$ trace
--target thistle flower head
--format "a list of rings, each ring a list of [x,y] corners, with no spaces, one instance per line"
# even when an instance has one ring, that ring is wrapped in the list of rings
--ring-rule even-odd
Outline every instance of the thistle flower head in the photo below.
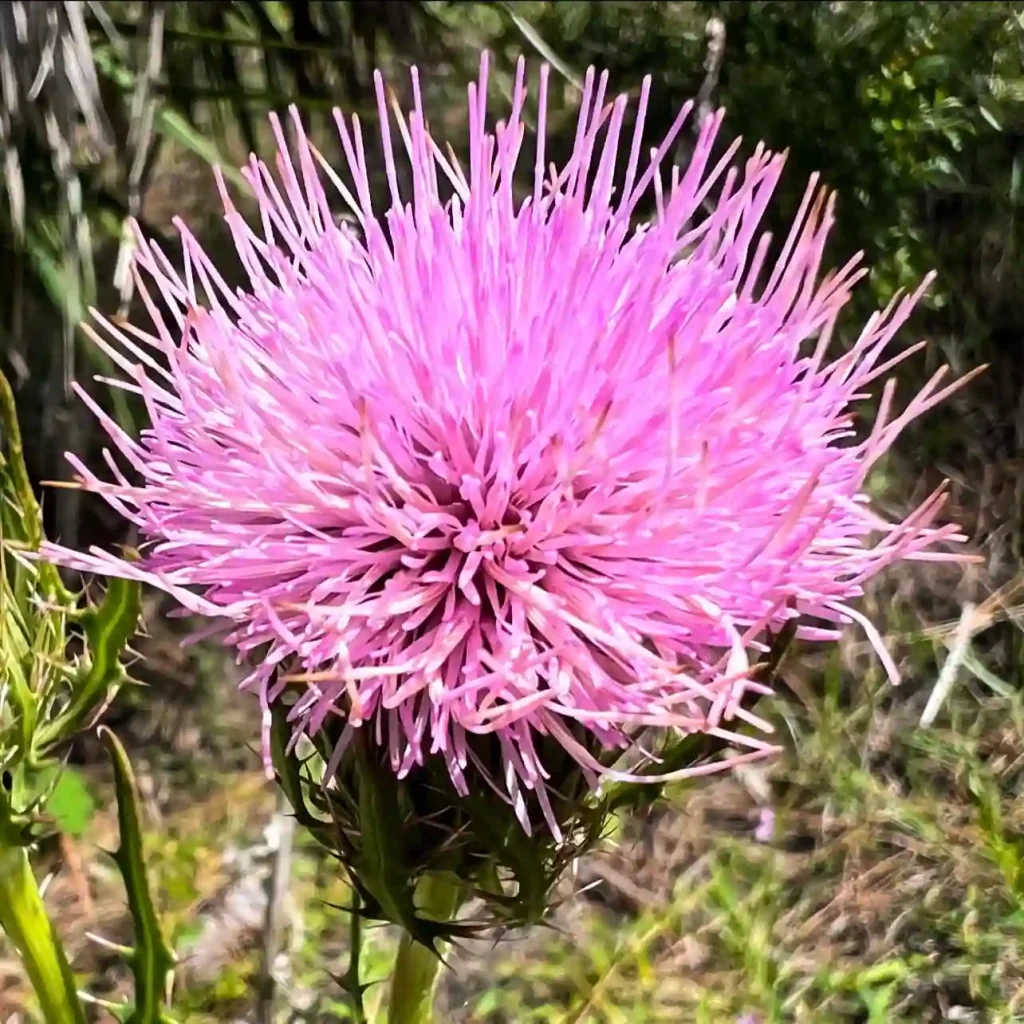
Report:
[[[563,168],[549,168],[545,152],[546,68],[540,70],[533,171],[520,182],[527,115],[526,70],[519,63],[508,119],[487,128],[487,58],[468,94],[469,152],[465,168],[428,133],[415,70],[410,114],[392,113],[379,75],[377,89],[389,205],[374,205],[360,121],[336,116],[347,168],[329,167],[293,117],[291,149],[279,124],[278,175],[253,158],[246,172],[259,203],[259,223],[247,224],[224,191],[225,215],[250,287],[235,293],[185,227],[182,271],[152,242],[139,238],[137,283],[154,325],[150,331],[103,320],[95,339],[124,372],[122,386],[143,396],[151,423],[138,439],[128,436],[83,392],[113,440],[109,483],[70,455],[84,481],[137,526],[144,540],[140,562],[50,548],[51,556],[85,570],[142,579],[176,596],[187,609],[228,622],[228,642],[259,660],[249,680],[268,710],[297,683],[289,714],[294,737],[336,730],[335,767],[354,737],[373,736],[398,776],[442,763],[456,792],[467,794],[472,772],[492,782],[528,826],[527,797],[558,834],[544,750],[561,747],[590,779],[629,779],[600,752],[624,749],[644,727],[708,734],[735,751],[716,768],[773,750],[746,696],[763,692],[748,659],[791,622],[803,638],[834,639],[843,622],[860,622],[892,677],[897,670],[868,621],[852,606],[869,578],[898,559],[938,557],[936,541],[959,539],[954,527],[933,525],[945,498],[941,489],[900,523],[871,510],[864,478],[903,427],[949,393],[940,372],[899,412],[889,371],[914,348],[892,353],[892,340],[922,292],[894,299],[841,355],[828,352],[834,325],[862,271],[856,258],[835,273],[820,274],[834,201],[812,181],[787,238],[774,246],[760,225],[785,159],[760,147],[736,165],[738,142],[713,155],[721,114],[698,126],[687,167],[666,169],[666,156],[690,128],[688,104],[654,151],[643,145],[649,78],[635,107],[607,95],[607,75],[587,74],[572,154]],[[855,405],[882,386],[871,432],[856,432]],[[499,752],[499,763],[481,763],[480,736]],[[637,226],[638,207],[653,196],[654,219]],[[333,215],[339,196],[354,219],[352,227]]]

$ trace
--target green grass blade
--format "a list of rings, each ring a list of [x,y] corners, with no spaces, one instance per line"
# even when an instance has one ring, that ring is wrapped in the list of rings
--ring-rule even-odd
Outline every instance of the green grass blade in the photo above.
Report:
[[[157,127],[161,134],[198,156],[210,165],[220,167],[226,179],[248,195],[251,191],[250,186],[242,174],[227,161],[214,142],[209,139],[197,130],[177,111],[164,108],[159,113],[157,119]]]
[[[583,85],[581,77],[563,60],[559,56],[537,31],[530,22],[517,11],[515,3],[501,1],[496,6],[506,15],[528,43],[536,50],[538,54],[572,85],[582,91]]]
[[[252,191],[242,174],[227,161],[214,141],[199,131],[180,113],[166,106],[160,106],[156,112],[154,122],[155,131],[198,156],[210,165],[221,167],[226,179],[247,194]],[[118,87],[126,92],[134,91],[136,84],[136,75],[132,70],[118,60],[114,53],[99,49],[95,54],[97,68]]]

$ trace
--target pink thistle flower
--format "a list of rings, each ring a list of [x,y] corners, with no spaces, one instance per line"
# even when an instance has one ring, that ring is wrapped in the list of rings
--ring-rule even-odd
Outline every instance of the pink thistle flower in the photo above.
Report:
[[[49,557],[82,570],[141,579],[175,596],[187,610],[228,621],[228,643],[260,660],[249,681],[268,711],[292,680],[306,684],[291,712],[296,736],[315,733],[331,715],[373,730],[400,777],[431,756],[444,758],[456,789],[465,793],[474,735],[494,734],[504,755],[507,798],[523,808],[523,789],[534,790],[554,831],[535,739],[554,738],[597,780],[651,778],[605,769],[579,739],[588,733],[608,750],[625,748],[645,726],[709,733],[729,742],[735,755],[670,777],[713,771],[777,749],[741,726],[770,727],[744,707],[744,694],[761,692],[747,656],[794,618],[804,638],[832,640],[851,619],[863,626],[894,682],[897,670],[873,626],[852,606],[870,577],[897,560],[955,557],[932,550],[938,541],[962,541],[955,527],[934,525],[946,496],[941,488],[903,521],[892,523],[870,509],[864,479],[904,426],[953,391],[942,370],[897,414],[890,370],[919,347],[888,352],[927,283],[870,319],[850,351],[828,360],[834,322],[863,272],[856,257],[837,272],[819,276],[834,200],[812,182],[775,263],[760,225],[785,159],[760,147],[737,169],[737,143],[713,160],[721,112],[702,123],[690,164],[665,176],[663,164],[692,109],[687,103],[657,150],[641,155],[650,79],[644,81],[632,130],[626,130],[627,98],[607,99],[607,74],[586,76],[573,152],[564,168],[548,171],[545,156],[546,67],[540,72],[537,147],[532,186],[522,199],[513,185],[525,134],[526,74],[520,60],[509,119],[486,131],[487,57],[469,91],[469,163],[466,171],[427,132],[415,69],[412,112],[391,125],[381,76],[376,81],[390,208],[374,209],[360,123],[335,115],[348,165],[346,178],[327,166],[293,114],[298,143],[290,155],[277,121],[279,183],[254,157],[245,173],[259,201],[260,223],[248,226],[224,192],[225,215],[251,288],[234,293],[184,225],[181,273],[155,244],[139,238],[136,281],[153,322],[152,333],[103,319],[95,340],[126,375],[117,385],[143,396],[152,422],[138,439],[129,437],[81,390],[139,483],[131,482],[108,451],[109,483],[69,454],[86,487],[104,496],[144,537],[141,562],[50,547]],[[858,440],[852,409],[884,380],[872,431]],[[358,227],[337,223],[328,200],[330,187],[347,203]],[[653,192],[657,213],[652,223],[634,226],[639,201]],[[412,195],[399,187],[395,150],[406,151]]]

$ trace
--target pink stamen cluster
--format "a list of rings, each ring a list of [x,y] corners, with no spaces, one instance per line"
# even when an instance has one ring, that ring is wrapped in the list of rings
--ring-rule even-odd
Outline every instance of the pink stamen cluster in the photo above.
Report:
[[[834,202],[812,184],[776,259],[760,224],[785,160],[759,146],[739,169],[731,165],[739,142],[713,160],[720,113],[701,124],[688,167],[662,170],[691,110],[688,103],[657,150],[643,152],[649,78],[629,128],[626,96],[607,102],[607,74],[587,73],[572,156],[560,171],[544,160],[548,68],[541,68],[532,190],[516,191],[528,88],[520,61],[508,120],[486,130],[487,59],[469,88],[469,170],[428,135],[415,70],[412,113],[391,123],[381,77],[376,82],[390,208],[375,210],[359,120],[336,117],[349,174],[341,178],[306,139],[296,114],[291,157],[277,121],[279,179],[253,157],[246,174],[259,203],[260,225],[248,226],[224,192],[226,218],[251,287],[233,292],[186,228],[180,273],[155,244],[139,238],[137,285],[154,324],[152,333],[104,320],[95,340],[126,376],[113,384],[143,396],[151,423],[138,439],[128,436],[82,391],[138,483],[107,453],[112,483],[69,456],[85,482],[138,527],[145,540],[141,562],[51,548],[49,555],[78,569],[145,580],[173,595],[190,611],[229,620],[228,642],[259,661],[249,681],[268,708],[291,682],[303,684],[292,713],[296,736],[315,733],[330,715],[374,730],[400,776],[431,756],[444,757],[456,788],[465,790],[473,734],[495,734],[506,759],[504,789],[519,809],[532,789],[556,831],[535,740],[541,733],[562,743],[594,777],[635,778],[603,769],[579,739],[585,729],[607,748],[624,748],[643,726],[706,732],[729,741],[735,756],[672,777],[724,767],[775,749],[736,723],[770,730],[742,704],[746,692],[764,690],[752,677],[748,654],[795,617],[802,637],[829,640],[850,619],[862,624],[894,680],[896,669],[871,624],[850,605],[869,578],[898,559],[953,557],[925,550],[957,536],[955,526],[932,526],[946,496],[941,489],[902,522],[890,523],[869,509],[865,476],[904,426],[951,392],[939,371],[900,414],[893,411],[894,380],[886,380],[869,437],[856,439],[851,406],[918,346],[886,356],[924,287],[870,319],[852,348],[828,362],[826,353],[837,317],[862,271],[857,259],[818,280]],[[353,228],[336,218],[324,185],[333,186],[358,223]],[[634,224],[638,203],[652,194],[657,212],[650,224]],[[400,189],[395,148],[406,152],[412,197]]]

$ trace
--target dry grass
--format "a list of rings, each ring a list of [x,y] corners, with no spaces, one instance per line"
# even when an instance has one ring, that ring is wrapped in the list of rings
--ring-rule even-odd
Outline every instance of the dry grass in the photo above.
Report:
[[[1017,838],[1024,829],[1024,711],[1019,676],[1004,672],[1007,691],[1000,696],[970,678],[961,679],[932,729],[916,725],[938,670],[930,641],[909,646],[911,683],[904,692],[891,693],[853,647],[822,663],[800,662],[790,675],[799,694],[778,702],[774,712],[792,751],[766,775],[728,778],[676,792],[643,820],[625,820],[605,851],[579,866],[549,927],[459,949],[441,994],[442,1019],[453,1022],[577,1022],[778,1021],[1007,1021],[1024,1015],[1024,844]],[[155,677],[144,705],[121,726],[137,738],[135,754],[143,776],[165,780],[149,784],[150,849],[170,929],[184,960],[178,994],[181,1016],[195,1023],[251,1019],[251,983],[258,961],[264,880],[271,868],[261,836],[274,804],[246,747],[253,709],[211,687],[173,730]],[[289,965],[281,990],[280,1021],[348,1020],[341,995],[326,973],[344,970],[347,921],[325,903],[344,903],[345,880],[309,846],[300,842],[291,899]],[[67,861],[47,897],[88,987],[107,998],[123,995],[125,980],[115,958],[85,939],[86,930],[123,942],[127,925],[118,879],[98,848],[113,845],[112,820],[104,809],[77,846],[91,907]],[[991,606],[993,623],[976,644],[986,655],[1020,648],[1015,627]],[[372,933],[363,966],[365,978],[384,977],[391,936],[383,930]],[[0,964],[0,998],[6,1010],[22,1002],[16,964]],[[222,771],[225,750],[235,750],[247,770]],[[177,675],[191,666],[170,661],[163,667]],[[191,737],[191,750],[174,754],[176,744]],[[101,771],[94,778],[96,792],[106,789]],[[855,686],[848,666],[862,672]]]

